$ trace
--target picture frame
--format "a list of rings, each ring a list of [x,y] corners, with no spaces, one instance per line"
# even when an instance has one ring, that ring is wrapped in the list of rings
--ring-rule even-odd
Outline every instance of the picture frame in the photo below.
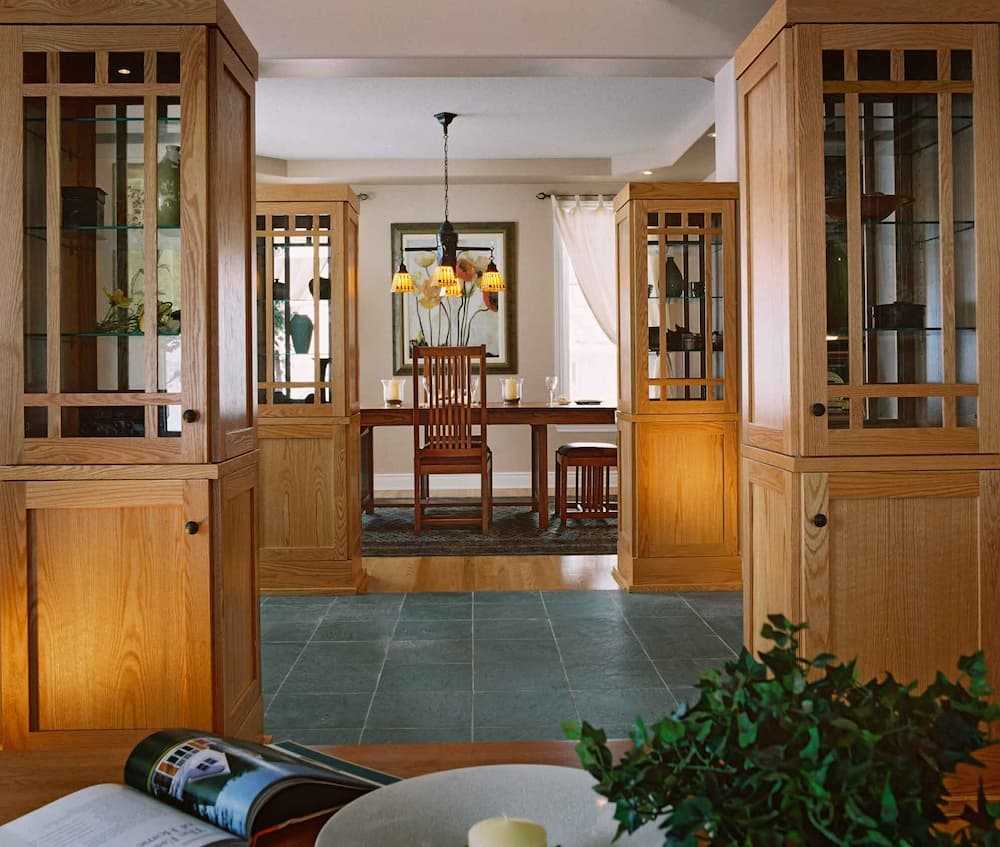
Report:
[[[392,294],[393,375],[412,374],[411,346],[420,339],[429,345],[487,345],[487,374],[517,374],[517,222],[453,223],[458,236],[459,274],[466,292],[462,299],[443,299],[432,282],[437,263],[436,252],[439,223],[391,223],[391,267],[395,269],[403,258],[417,288],[414,294]],[[484,294],[477,284],[491,257],[505,278],[506,290],[498,294]]]

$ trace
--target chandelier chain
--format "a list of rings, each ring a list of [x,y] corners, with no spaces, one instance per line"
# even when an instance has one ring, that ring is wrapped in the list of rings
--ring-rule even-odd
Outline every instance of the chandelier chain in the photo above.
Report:
[[[444,217],[445,221],[449,221],[449,180],[448,157],[448,129],[445,125],[444,132]]]

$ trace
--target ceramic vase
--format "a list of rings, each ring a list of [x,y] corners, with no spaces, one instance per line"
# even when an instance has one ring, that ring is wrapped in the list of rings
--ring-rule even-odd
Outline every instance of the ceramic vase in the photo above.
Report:
[[[313,321],[307,316],[298,312],[289,320],[289,329],[293,348],[296,354],[302,354],[309,353],[313,331]]]

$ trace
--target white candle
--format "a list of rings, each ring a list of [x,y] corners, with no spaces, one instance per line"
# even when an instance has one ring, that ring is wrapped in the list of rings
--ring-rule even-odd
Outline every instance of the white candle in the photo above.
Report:
[[[388,399],[391,401],[401,401],[401,381],[397,379],[391,379],[388,385]]]
[[[510,818],[505,816],[483,820],[477,823],[468,831],[468,847],[547,847],[547,839],[545,829],[538,824],[524,819]]]
[[[518,400],[518,389],[517,380],[513,378],[505,378],[503,382],[504,384],[504,400]]]

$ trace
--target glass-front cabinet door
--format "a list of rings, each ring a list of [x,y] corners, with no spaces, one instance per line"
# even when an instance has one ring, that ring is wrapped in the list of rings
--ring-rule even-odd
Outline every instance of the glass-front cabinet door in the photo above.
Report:
[[[256,222],[257,275],[257,330],[258,414],[262,416],[317,415],[345,415],[341,357],[335,352],[343,348],[342,215],[335,210],[288,211],[289,204],[259,204]]]
[[[195,284],[185,263],[182,218],[182,162],[188,137],[184,127],[181,45],[162,44],[156,49],[131,49],[116,39],[120,49],[96,49],[83,52],[27,49],[23,56],[23,271],[24,461],[90,463],[195,461],[200,458],[184,438],[186,421],[201,415],[191,410],[185,383],[189,289]]]
[[[808,290],[824,294],[825,308],[811,309],[812,299],[804,298],[804,344],[813,351],[806,376],[805,447],[809,454],[978,452],[981,402],[980,365],[984,352],[978,330],[981,294],[995,291],[996,279],[980,279],[976,187],[998,175],[976,172],[976,153],[988,124],[995,133],[997,105],[976,98],[977,72],[985,66],[986,56],[977,57],[970,28],[956,27],[868,28],[863,36],[850,27],[824,31],[821,59],[814,62],[813,73],[822,77],[822,208],[825,225],[825,256],[802,257]],[[990,42],[989,66],[995,69],[997,45]],[[895,46],[882,50],[878,39]]]
[[[636,410],[643,413],[735,412],[736,396],[734,366],[737,360],[729,346],[736,339],[735,294],[734,203],[727,201],[682,201],[650,200],[636,203],[632,237],[645,245],[645,263],[636,268],[636,279],[633,288]]]

